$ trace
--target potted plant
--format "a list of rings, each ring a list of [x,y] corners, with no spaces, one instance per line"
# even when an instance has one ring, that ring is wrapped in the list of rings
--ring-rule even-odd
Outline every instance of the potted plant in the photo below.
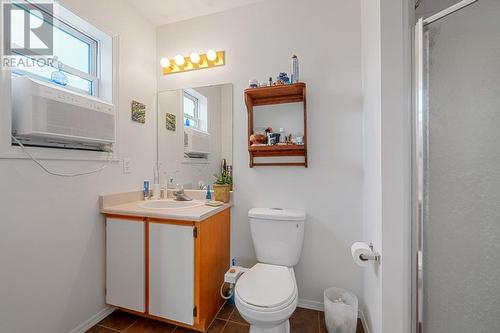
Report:
[[[232,185],[232,177],[225,171],[224,171],[219,175],[214,175],[216,179],[215,183],[213,184],[214,198],[216,201],[220,201],[226,203],[230,202],[230,193]]]

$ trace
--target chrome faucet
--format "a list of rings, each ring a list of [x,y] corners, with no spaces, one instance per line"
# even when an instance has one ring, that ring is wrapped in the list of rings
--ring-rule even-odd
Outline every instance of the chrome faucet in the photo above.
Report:
[[[174,193],[174,200],[177,201],[192,201],[192,198],[190,198],[185,194],[184,189],[182,185],[177,184],[176,186],[176,190]]]

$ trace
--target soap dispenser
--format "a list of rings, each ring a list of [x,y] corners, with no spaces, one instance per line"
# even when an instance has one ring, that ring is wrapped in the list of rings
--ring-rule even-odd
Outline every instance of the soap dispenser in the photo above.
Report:
[[[212,200],[211,189],[210,185],[207,186],[206,199],[207,201],[211,201]]]

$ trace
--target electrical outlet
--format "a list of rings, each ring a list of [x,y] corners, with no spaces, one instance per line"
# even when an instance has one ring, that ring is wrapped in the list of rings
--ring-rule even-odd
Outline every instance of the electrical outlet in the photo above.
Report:
[[[123,173],[126,174],[130,174],[131,172],[131,160],[128,158],[124,158],[123,161]]]

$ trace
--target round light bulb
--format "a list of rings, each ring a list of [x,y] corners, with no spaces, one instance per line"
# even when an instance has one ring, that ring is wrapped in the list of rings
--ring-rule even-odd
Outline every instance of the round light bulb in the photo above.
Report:
[[[167,68],[171,66],[170,61],[168,58],[164,57],[165,58],[161,58],[160,63],[163,68]]]
[[[214,61],[217,59],[217,55],[215,51],[211,49],[212,50],[208,50],[206,54],[208,60],[213,62]]]
[[[190,59],[193,64],[198,64],[200,61],[200,55],[198,53],[194,52],[190,55]]]
[[[176,57],[175,55],[175,61],[176,65],[181,66],[183,66],[185,62],[185,58],[181,55],[177,55]]]

